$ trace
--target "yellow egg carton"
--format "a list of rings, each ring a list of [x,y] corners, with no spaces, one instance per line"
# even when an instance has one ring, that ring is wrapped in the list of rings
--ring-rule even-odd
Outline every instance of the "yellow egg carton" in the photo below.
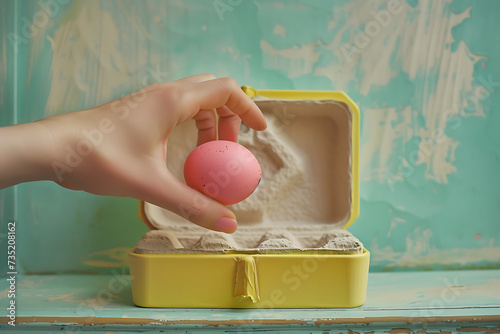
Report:
[[[344,92],[312,91],[259,90],[244,86],[243,91],[255,101],[268,121],[268,129],[259,133],[242,124],[238,141],[256,156],[262,168],[262,180],[255,192],[244,201],[230,207],[236,215],[239,225],[238,230],[232,235],[209,231],[197,226],[166,210],[146,202],[140,202],[140,217],[150,229],[129,254],[133,300],[136,305],[144,307],[209,308],[342,308],[359,306],[365,303],[370,254],[354,236],[345,230],[359,215],[359,181],[358,168],[359,146],[359,109]],[[181,180],[184,160],[196,145],[196,129],[193,122],[186,122],[174,130],[168,141],[169,158],[167,163],[169,170]]]

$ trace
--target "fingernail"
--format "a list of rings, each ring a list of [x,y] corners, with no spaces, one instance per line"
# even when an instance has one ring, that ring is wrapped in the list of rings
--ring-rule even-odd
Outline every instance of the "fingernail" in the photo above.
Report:
[[[224,232],[227,233],[232,233],[236,231],[238,225],[236,221],[236,220],[230,218],[224,217],[220,217],[217,221],[214,226],[214,228],[218,231]]]

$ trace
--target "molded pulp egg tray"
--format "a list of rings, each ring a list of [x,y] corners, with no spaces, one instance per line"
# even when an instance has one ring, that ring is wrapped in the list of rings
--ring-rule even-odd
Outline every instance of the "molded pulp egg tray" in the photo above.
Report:
[[[129,254],[133,300],[136,305],[144,307],[217,308],[339,308],[360,306],[365,302],[369,264],[369,253],[355,237],[345,229],[359,216],[358,170],[359,110],[355,103],[343,92],[259,90],[243,86],[245,93],[254,99],[268,120],[268,129],[261,132],[255,131],[242,124],[238,142],[253,152],[261,165],[262,179],[254,193],[244,201],[229,207],[235,212],[239,226],[237,231],[231,235],[203,229],[166,210],[146,202],[140,202],[140,217],[150,229]],[[183,162],[196,145],[196,130],[194,122],[186,122],[174,130],[168,141],[168,169],[182,181]]]

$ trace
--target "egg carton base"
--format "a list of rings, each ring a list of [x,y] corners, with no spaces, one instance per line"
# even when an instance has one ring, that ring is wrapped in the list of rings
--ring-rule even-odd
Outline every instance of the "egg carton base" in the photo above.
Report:
[[[304,245],[302,241],[287,230],[272,230],[265,233],[253,247],[242,247],[238,243],[231,235],[215,232],[208,232],[200,237],[193,247],[185,247],[175,236],[172,232],[163,230],[153,230],[146,233],[140,241],[135,244],[135,253],[142,254],[312,254],[342,254],[347,255],[363,253],[363,246],[361,242],[349,232],[343,229],[335,229],[320,236],[316,241],[314,247],[310,247],[311,240],[308,240],[308,245]]]

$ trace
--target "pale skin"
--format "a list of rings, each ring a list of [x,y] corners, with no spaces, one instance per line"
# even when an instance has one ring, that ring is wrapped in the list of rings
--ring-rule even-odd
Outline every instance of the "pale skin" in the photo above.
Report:
[[[166,143],[170,133],[178,124],[194,119],[198,132],[198,145],[216,139],[236,141],[242,121],[255,130],[264,130],[267,126],[264,116],[254,102],[246,96],[235,81],[229,78],[216,79],[212,74],[202,74],[171,82],[154,84],[123,98],[90,109],[66,113],[34,122],[0,128],[0,156],[4,157],[0,165],[0,189],[24,182],[43,180],[53,181],[69,189],[80,190],[99,195],[130,197],[146,201],[169,210],[200,226],[213,230],[231,233],[237,229],[236,217],[233,212],[218,202],[190,188],[176,178],[166,167],[167,152]]]

